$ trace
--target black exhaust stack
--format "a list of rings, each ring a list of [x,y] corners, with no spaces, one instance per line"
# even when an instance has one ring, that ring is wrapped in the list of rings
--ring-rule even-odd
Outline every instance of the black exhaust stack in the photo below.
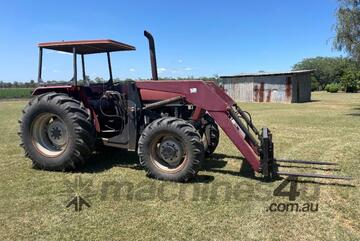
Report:
[[[145,29],[144,34],[144,36],[148,39],[149,45],[150,57],[152,73],[152,79],[154,80],[158,80],[157,64],[156,61],[155,45],[153,36],[148,32]]]

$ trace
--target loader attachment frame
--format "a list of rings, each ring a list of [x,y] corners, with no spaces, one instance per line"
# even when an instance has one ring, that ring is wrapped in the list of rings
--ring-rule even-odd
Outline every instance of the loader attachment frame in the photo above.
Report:
[[[192,119],[197,120],[201,118],[201,114],[206,111],[210,114],[232,142],[242,154],[253,170],[261,174],[267,179],[276,179],[279,175],[318,178],[341,179],[352,179],[349,177],[338,176],[332,175],[323,175],[307,173],[301,173],[279,172],[277,162],[274,156],[274,146],[272,140],[272,135],[269,129],[265,127],[259,131],[253,123],[250,114],[240,108],[233,99],[226,94],[222,89],[213,82],[209,81],[190,80],[168,81],[137,81],[136,84],[140,91],[156,91],[163,93],[174,94],[186,102],[195,106],[195,110]],[[161,101],[163,103],[153,104],[150,108],[156,108],[156,105],[160,106],[164,103],[169,102],[173,101],[176,97]],[[328,163],[301,161],[304,164],[312,164],[328,165]],[[292,159],[285,162],[292,162]]]
[[[185,81],[137,81],[136,84],[140,90],[149,90],[175,93],[184,98],[185,101],[195,106],[199,114],[201,109],[209,113],[243,155],[254,171],[264,173],[262,174],[272,176],[277,174],[271,169],[274,165],[269,163],[273,161],[273,157],[271,159],[272,151],[264,155],[262,154],[268,151],[261,147],[262,140],[259,137],[259,132],[246,115],[226,93],[214,83],[195,80],[187,80]],[[270,157],[266,160],[263,158]],[[267,171],[263,169],[267,167]]]

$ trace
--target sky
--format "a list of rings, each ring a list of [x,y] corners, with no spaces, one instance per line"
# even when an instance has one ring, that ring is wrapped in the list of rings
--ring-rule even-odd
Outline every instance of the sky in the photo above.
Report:
[[[152,33],[155,38],[159,73],[159,77],[173,77],[227,75],[264,71],[272,72],[290,70],[294,64],[305,58],[320,56],[339,56],[345,54],[332,49],[332,41],[335,35],[334,29],[337,0],[284,0],[232,1],[228,0],[218,1],[191,0],[171,1],[158,0],[146,1],[90,1],[40,1],[8,1],[1,1],[0,26],[0,81],[28,81],[37,78],[38,60],[38,49],[36,45],[40,42],[97,39],[111,39],[135,46],[137,51],[112,53],[113,76],[123,79],[151,78],[151,73],[147,39],[142,35],[145,29]],[[43,80],[70,80],[72,73],[72,55],[47,50],[44,54]],[[108,78],[106,54],[86,56],[86,73],[92,78],[99,77]]]

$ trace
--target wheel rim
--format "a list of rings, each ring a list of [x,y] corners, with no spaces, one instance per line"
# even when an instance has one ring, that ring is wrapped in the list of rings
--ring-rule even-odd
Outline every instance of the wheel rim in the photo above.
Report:
[[[164,133],[159,135],[151,141],[150,146],[151,151],[150,154],[150,158],[153,164],[163,171],[170,173],[177,172],[182,169],[183,165],[187,162],[187,154],[182,141],[180,137],[171,133]]]
[[[66,148],[69,138],[67,127],[62,119],[56,115],[51,113],[43,113],[35,118],[32,123],[30,132],[33,144],[40,153],[45,156],[50,157],[54,157],[58,156],[64,152]]]

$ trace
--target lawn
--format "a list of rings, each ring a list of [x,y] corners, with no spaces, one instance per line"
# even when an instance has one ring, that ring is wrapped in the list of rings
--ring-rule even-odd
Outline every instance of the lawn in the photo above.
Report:
[[[349,175],[355,178],[352,182],[320,180],[314,182],[299,182],[298,187],[300,194],[295,201],[289,201],[288,197],[273,196],[273,191],[283,180],[268,183],[239,173],[242,159],[240,154],[226,137],[222,134],[221,141],[214,157],[207,160],[198,178],[191,183],[181,184],[157,181],[147,178],[142,170],[138,168],[136,156],[132,153],[116,151],[112,154],[108,151],[96,154],[84,167],[76,171],[68,173],[40,171],[32,168],[29,160],[23,157],[23,150],[19,147],[18,122],[25,101],[0,101],[0,191],[0,240],[188,240],[360,240],[360,194],[359,190],[360,170],[360,94],[331,94],[319,92],[313,94],[311,103],[295,104],[239,104],[245,109],[252,113],[255,124],[260,127],[267,126],[272,130],[275,146],[275,156],[280,159],[297,159],[339,162],[341,170],[331,172],[340,175]],[[300,205],[310,203],[318,205],[318,211],[310,212],[277,211],[271,212],[267,210],[272,203],[296,203]],[[67,208],[66,204],[75,195],[70,187],[80,180],[82,189],[74,190],[92,205],[76,212],[73,206]],[[301,171],[325,173],[324,170],[301,169]]]

